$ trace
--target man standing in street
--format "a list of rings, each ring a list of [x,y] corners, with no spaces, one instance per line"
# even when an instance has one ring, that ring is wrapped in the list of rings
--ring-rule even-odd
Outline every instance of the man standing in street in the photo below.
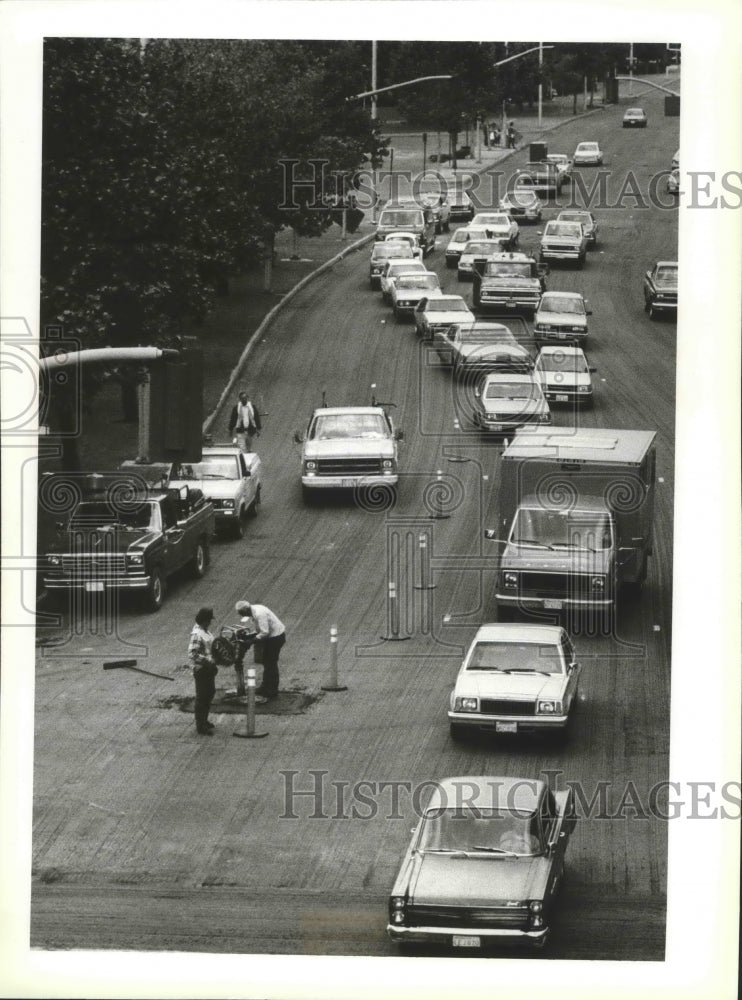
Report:
[[[211,648],[214,637],[210,631],[210,624],[214,619],[213,608],[203,606],[196,615],[189,642],[188,655],[192,667],[195,685],[195,721],[197,733],[211,736],[214,726],[208,719],[209,711],[215,692],[215,679],[218,669],[211,654]]]
[[[255,694],[269,700],[275,699],[278,695],[279,683],[279,673],[278,660],[281,649],[286,641],[285,626],[267,606],[241,601],[235,605],[235,610],[243,618],[251,618],[253,623],[256,643],[262,644],[263,658],[263,675],[261,683]]]
[[[230,436],[234,436],[237,444],[243,452],[251,452],[253,448],[253,438],[259,435],[261,428],[260,416],[256,408],[249,399],[247,392],[243,390],[239,394],[238,401],[232,409],[230,415],[228,428]]]

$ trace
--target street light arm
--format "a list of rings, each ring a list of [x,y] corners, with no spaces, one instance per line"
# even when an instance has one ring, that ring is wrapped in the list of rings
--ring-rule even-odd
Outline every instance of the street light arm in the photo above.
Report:
[[[71,352],[60,351],[45,357],[40,358],[38,364],[42,371],[68,364],[82,364],[98,362],[145,362],[163,359],[174,359],[179,357],[179,351],[172,349],[163,349],[152,347],[124,347],[112,348],[108,347]]]
[[[638,82],[657,89],[673,96],[680,96],[677,92],[671,90],[652,81],[633,76],[617,75],[614,78],[618,80]]]
[[[347,97],[345,101],[350,101],[376,95],[383,92],[409,86],[421,82],[432,80],[449,80],[453,78],[452,74],[447,75],[440,75],[426,76],[414,79],[388,86],[374,89]]]
[[[555,45],[544,45],[540,46],[536,46],[510,56],[493,64],[493,68],[495,68],[537,51],[549,49],[553,49]]]

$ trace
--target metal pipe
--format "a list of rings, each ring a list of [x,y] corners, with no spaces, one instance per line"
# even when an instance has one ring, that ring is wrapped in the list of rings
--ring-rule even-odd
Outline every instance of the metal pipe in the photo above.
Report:
[[[39,359],[39,367],[43,370],[68,364],[82,364],[98,362],[106,363],[119,361],[142,362],[154,361],[162,359],[177,359],[180,355],[180,351],[173,349],[163,349],[152,347],[108,347],[71,352],[58,350],[53,354]]]

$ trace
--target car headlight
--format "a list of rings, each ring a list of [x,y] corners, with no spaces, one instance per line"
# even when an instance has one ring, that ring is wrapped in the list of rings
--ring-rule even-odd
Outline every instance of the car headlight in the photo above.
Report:
[[[530,926],[532,930],[539,930],[544,926],[543,909],[542,902],[537,900],[529,903]]]
[[[222,499],[222,506],[229,509],[235,507],[235,501],[232,499]]]
[[[561,714],[562,710],[562,704],[560,700],[541,700],[537,702],[537,714]]]
[[[577,387],[577,391],[580,393],[586,393],[590,391],[590,386],[585,385],[581,385]]]
[[[384,471],[389,471],[394,469],[395,465],[395,461],[392,459],[383,459],[381,464]]]
[[[304,470],[306,474],[311,475],[315,475],[317,468],[317,462],[313,460],[307,460],[304,464]]]
[[[582,333],[586,332],[586,330],[584,326],[573,326],[572,328],[572,332]]]
[[[143,553],[139,552],[131,552],[126,554],[126,561],[129,565],[136,566],[141,566],[144,560]]]
[[[394,896],[390,897],[389,910],[390,923],[397,925],[404,924],[406,916],[406,900],[404,896]]]
[[[540,422],[547,423],[551,423],[551,414],[549,410],[546,410],[539,414],[539,418]]]
[[[503,575],[503,587],[510,589],[516,589],[518,584],[518,574],[514,572],[504,572]]]
[[[475,712],[479,711],[479,699],[475,697],[456,697],[454,704],[454,710],[461,712]]]
[[[61,556],[56,554],[52,554],[48,556],[48,560],[49,564],[53,566],[57,566],[61,565]]]
[[[597,592],[602,593],[605,591],[605,578],[602,576],[594,576],[591,580],[591,588],[593,592]]]

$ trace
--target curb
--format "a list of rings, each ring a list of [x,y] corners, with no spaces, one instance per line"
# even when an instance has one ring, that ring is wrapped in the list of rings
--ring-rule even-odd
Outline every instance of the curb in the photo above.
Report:
[[[372,232],[345,248],[333,257],[306,275],[284,295],[278,303],[267,313],[246,344],[237,363],[233,369],[214,409],[204,421],[202,431],[207,434],[217,414],[239,379],[241,369],[259,338],[282,309],[293,297],[315,278],[329,269],[349,254],[373,239],[376,233]]]

